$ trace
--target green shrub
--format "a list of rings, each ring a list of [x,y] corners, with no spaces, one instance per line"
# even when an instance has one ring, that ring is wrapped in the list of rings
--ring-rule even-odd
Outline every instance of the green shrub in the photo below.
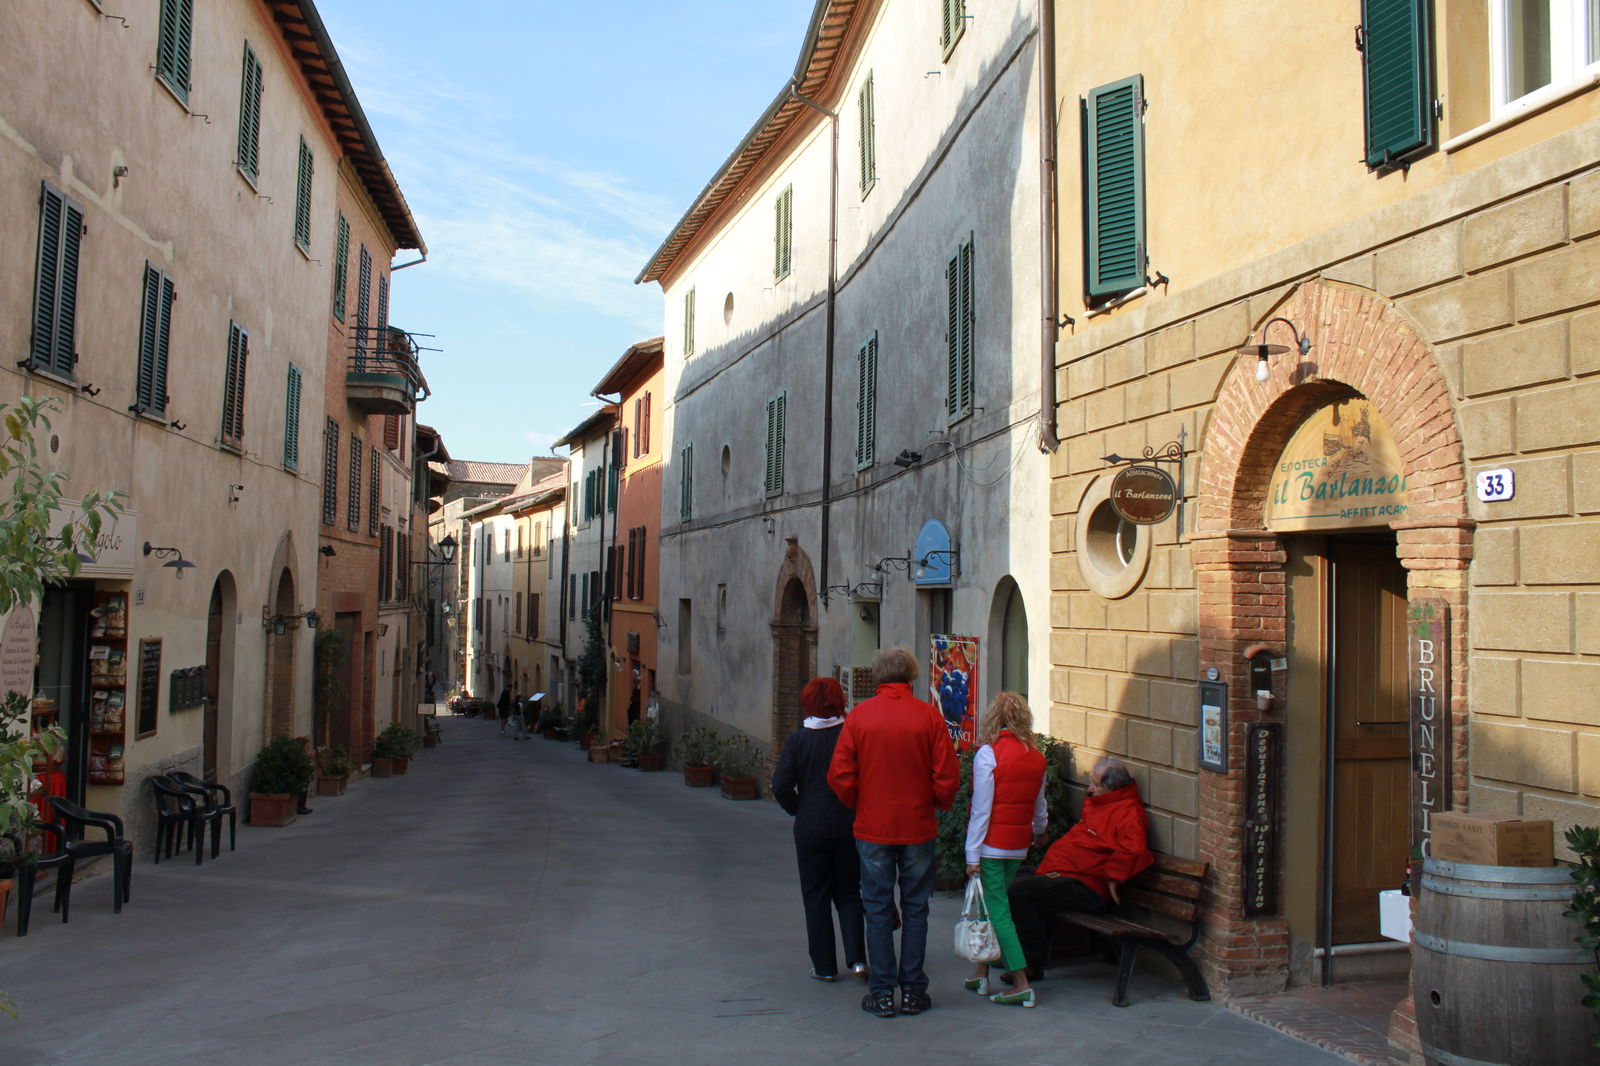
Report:
[[[674,753],[684,766],[711,766],[721,741],[716,731],[706,726],[697,726],[686,731],[673,748]]]
[[[721,779],[753,777],[761,760],[761,754],[757,746],[746,737],[735,735],[720,740],[712,757],[712,763]]]
[[[255,760],[252,779],[252,791],[262,794],[294,794],[306,790],[311,783],[314,773],[311,759],[300,742],[287,736],[276,736],[263,747]]]
[[[321,772],[326,775],[336,777],[349,775],[354,769],[354,763],[347,751],[342,746],[333,746],[322,751],[319,758]]]
[[[373,750],[374,758],[386,758],[391,759],[408,758],[421,748],[422,741],[419,733],[399,723],[391,723],[376,738]]]
[[[1046,760],[1045,789],[1048,811],[1045,846],[1032,846],[1022,868],[1032,870],[1041,861],[1045,850],[1073,824],[1070,807],[1071,744],[1040,734],[1037,739]],[[973,751],[959,756],[961,781],[955,801],[949,810],[939,812],[939,832],[936,841],[937,872],[940,877],[965,877],[965,839],[971,801]]]
[[[1570,872],[1575,883],[1571,907],[1564,915],[1578,921],[1583,929],[1575,941],[1583,948],[1592,953],[1596,963],[1596,972],[1580,975],[1587,992],[1580,1002],[1600,1016],[1600,828],[1575,826],[1567,830],[1565,838],[1577,859]],[[1595,1038],[1595,1046],[1600,1046],[1600,1038]]]
[[[640,755],[659,755],[666,742],[665,732],[658,720],[650,718],[640,718],[630,723],[628,729],[628,743],[634,752]]]

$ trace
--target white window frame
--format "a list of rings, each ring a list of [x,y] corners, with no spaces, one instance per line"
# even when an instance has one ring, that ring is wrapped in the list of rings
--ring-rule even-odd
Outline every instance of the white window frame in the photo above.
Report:
[[[1589,0],[1526,0],[1531,3],[1546,3],[1550,12],[1550,82],[1520,97],[1510,97],[1508,10],[1514,0],[1492,0],[1489,6],[1490,66],[1492,116],[1497,119],[1543,106],[1567,94],[1575,85],[1596,81],[1600,71],[1600,55],[1589,57]]]

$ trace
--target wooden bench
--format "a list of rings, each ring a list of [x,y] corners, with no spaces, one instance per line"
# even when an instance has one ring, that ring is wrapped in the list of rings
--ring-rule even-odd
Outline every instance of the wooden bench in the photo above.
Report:
[[[1057,926],[1079,927],[1105,938],[1107,945],[1118,948],[1118,976],[1113,998],[1114,1006],[1128,1006],[1127,990],[1140,948],[1151,948],[1174,965],[1186,981],[1191,999],[1205,1001],[1211,998],[1202,976],[1189,954],[1199,937],[1198,902],[1208,869],[1208,863],[1155,853],[1155,863],[1119,888],[1121,903],[1113,911],[1100,914],[1069,912],[1058,915]],[[1187,924],[1187,936],[1165,932],[1133,919],[1142,912],[1160,914]]]

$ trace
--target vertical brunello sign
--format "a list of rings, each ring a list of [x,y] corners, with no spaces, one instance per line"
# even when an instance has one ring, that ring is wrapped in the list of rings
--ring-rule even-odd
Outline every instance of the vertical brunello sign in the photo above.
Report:
[[[1450,678],[1450,641],[1448,605],[1440,599],[1411,600],[1407,612],[1412,778],[1411,842],[1427,854],[1432,815],[1450,809],[1451,773]]]
[[[35,616],[28,606],[19,606],[5,619],[4,628],[0,632],[0,698],[11,691],[29,695],[32,689],[36,648],[36,633]]]
[[[1248,726],[1246,749],[1244,850],[1244,912],[1246,916],[1265,916],[1278,914],[1277,884],[1278,814],[1280,805],[1279,776],[1282,725],[1278,723],[1255,723]]]

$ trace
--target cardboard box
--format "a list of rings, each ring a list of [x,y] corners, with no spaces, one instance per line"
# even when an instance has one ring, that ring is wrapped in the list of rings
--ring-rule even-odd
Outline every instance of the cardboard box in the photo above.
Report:
[[[1411,898],[1397,889],[1380,891],[1380,933],[1384,938],[1407,942],[1411,941],[1412,925],[1410,907]]]
[[[1431,857],[1442,860],[1476,864],[1527,867],[1549,866],[1553,864],[1553,823],[1547,819],[1533,819],[1504,815],[1476,815],[1457,812],[1444,812],[1431,816]]]

